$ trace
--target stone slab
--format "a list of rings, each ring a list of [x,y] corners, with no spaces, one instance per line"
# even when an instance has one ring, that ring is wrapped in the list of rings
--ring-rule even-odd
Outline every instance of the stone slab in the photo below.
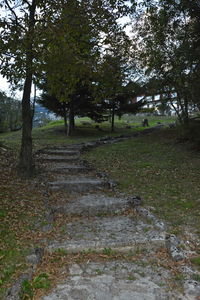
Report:
[[[57,149],[51,149],[47,150],[44,150],[43,153],[49,155],[61,155],[72,156],[76,156],[80,155],[80,151],[76,150],[71,149],[73,150],[71,150]]]
[[[98,179],[89,178],[85,177],[76,177],[72,178],[72,176],[68,179],[64,180],[59,180],[51,182],[48,183],[50,189],[53,190],[65,190],[69,192],[78,192],[76,193],[85,192],[96,190],[99,190],[106,186],[106,184],[105,182]]]
[[[44,155],[40,157],[41,160],[47,162],[78,162],[79,158],[79,156],[70,156],[54,155]]]
[[[169,271],[163,268],[156,266],[153,269],[151,266],[147,266],[145,270],[135,263],[116,261],[114,262],[91,262],[84,264],[74,264],[70,267],[69,274],[62,284],[60,284],[48,295],[41,298],[44,300],[110,300],[175,300],[187,300],[192,299],[176,291],[169,291],[168,280],[170,277]]]
[[[47,171],[52,172],[61,173],[78,174],[82,173],[86,173],[92,170],[90,169],[92,168],[87,167],[83,165],[71,164],[63,162],[57,162],[56,164],[54,163],[49,166],[48,167]]]
[[[102,215],[107,213],[111,213],[114,214],[124,212],[127,208],[131,207],[127,198],[109,197],[107,195],[101,194],[88,194],[71,200],[70,202],[65,205],[59,206],[54,206],[53,209],[58,212],[64,213],[64,214],[73,216],[74,215],[82,215],[86,216],[97,215]]]
[[[95,217],[90,219],[85,218],[77,221],[66,224],[65,228],[66,236],[63,241],[51,241],[47,248],[49,251],[53,251],[59,248],[62,248],[70,252],[77,252],[90,249],[97,251],[101,251],[105,248],[111,248],[124,252],[136,249],[139,247],[143,247],[151,249],[163,247],[165,246],[165,232],[154,229],[153,225],[144,223],[144,222],[136,218],[124,216],[115,216],[111,217]]]

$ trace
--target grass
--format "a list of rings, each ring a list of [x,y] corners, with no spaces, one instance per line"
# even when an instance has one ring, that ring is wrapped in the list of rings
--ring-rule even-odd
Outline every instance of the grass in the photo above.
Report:
[[[0,197],[0,277],[0,299],[2,299],[5,292],[8,287],[21,273],[27,269],[26,257],[29,253],[30,249],[34,248],[37,243],[39,234],[39,230],[36,229],[34,225],[36,219],[43,218],[43,213],[42,191],[34,186],[34,184],[30,181],[20,180],[16,175],[13,168],[15,159],[15,156],[7,149],[2,151],[0,150],[0,166],[1,174]]]
[[[110,248],[104,248],[103,253],[104,255],[111,256],[116,254],[116,251]]]
[[[199,257],[195,257],[191,259],[191,261],[192,263],[200,268],[200,255]]]
[[[200,221],[200,156],[198,152],[193,152],[184,145],[176,143],[175,135],[175,131],[171,129],[169,130],[162,130],[147,136],[129,140],[116,144],[109,145],[97,148],[85,154],[85,158],[98,168],[107,173],[112,178],[118,182],[118,189],[123,192],[129,195],[140,195],[144,200],[145,205],[153,207],[155,212],[160,218],[165,220],[172,226],[171,230],[179,232],[184,226],[191,225],[199,235]]]
[[[198,282],[200,282],[200,275],[198,274],[193,274],[192,279]]]
[[[76,119],[76,127],[73,133],[70,137],[67,137],[65,131],[64,127],[64,123],[62,120],[54,121],[49,122],[46,126],[33,129],[32,133],[33,141],[33,146],[34,150],[49,146],[59,145],[63,145],[75,143],[80,143],[86,141],[90,141],[99,138],[107,136],[116,136],[122,134],[130,134],[136,131],[144,129],[141,127],[142,119],[144,117],[134,116],[128,116],[128,115],[119,120],[116,119],[115,132],[110,134],[110,126],[111,126],[109,122],[105,122],[99,125],[101,130],[96,129],[95,127],[97,124],[93,122],[88,118],[82,118]],[[2,143],[6,146],[16,151],[18,151],[20,147],[21,135],[21,131],[14,132],[0,133],[0,143]],[[153,126],[160,122],[164,124],[167,124],[174,121],[174,118],[170,117],[148,117],[150,126]],[[91,125],[83,125],[83,122],[89,122]],[[127,124],[132,127],[130,129],[126,128]]]
[[[50,288],[50,282],[48,274],[44,273],[42,273],[40,274],[34,278],[32,282],[31,282],[27,280],[24,281],[23,284],[21,293],[20,298],[23,300],[33,299],[34,294],[37,289],[45,289],[45,290]]]

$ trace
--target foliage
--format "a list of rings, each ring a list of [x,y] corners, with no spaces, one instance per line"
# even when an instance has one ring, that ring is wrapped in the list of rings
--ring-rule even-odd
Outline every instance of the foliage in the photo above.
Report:
[[[125,113],[129,112],[134,113],[143,105],[142,101],[139,103],[132,103],[132,98],[137,95],[137,92],[140,88],[139,84],[134,83],[130,81],[130,72],[129,72],[131,68],[130,63],[130,41],[128,36],[119,28],[114,30],[112,34],[107,41],[105,49],[104,54],[99,65],[98,71],[97,90],[98,97],[105,100],[110,111],[111,121],[111,131],[114,132],[114,122],[115,114],[121,116]]]
[[[35,289],[48,289],[50,286],[50,282],[46,273],[42,273],[40,274],[34,278],[32,282],[25,280],[23,283],[21,297],[22,300],[31,299],[33,299]]]
[[[6,96],[6,94],[0,91],[0,132],[4,132],[9,130],[12,131],[20,129],[21,125],[21,102],[18,101],[10,97]]]
[[[91,25],[91,4],[87,7],[83,1],[70,0],[66,2],[64,6],[60,9],[58,14],[53,17],[51,26],[52,28],[50,41],[48,43],[48,50],[45,56],[45,67],[47,79],[47,83],[49,88],[49,93],[54,95],[60,101],[69,101],[69,97],[74,91],[76,84],[81,79],[86,81],[90,76],[91,71],[94,67],[94,58],[98,50],[97,43],[99,32],[97,27]],[[53,38],[51,37],[53,32]]]
[[[200,267],[200,257],[195,257],[191,259],[191,262],[196,265]]]
[[[190,119],[189,124],[186,126],[179,126],[178,129],[178,137],[179,141],[184,142],[189,142],[193,144],[194,149],[199,150],[200,148],[200,119],[198,118],[192,118],[194,119]]]
[[[71,106],[73,106],[73,110],[74,116],[82,117],[87,116],[96,122],[102,122],[104,119],[104,115],[106,106],[102,103],[96,103],[93,95],[89,85],[83,81],[81,82],[77,82],[74,93],[70,95],[69,101],[60,101],[54,96],[49,95],[48,92],[43,92],[40,99],[36,102],[47,108],[53,112],[58,116],[65,118],[68,116],[69,112]]]
[[[104,248],[103,250],[103,254],[107,256],[112,256],[116,254],[116,251],[111,248]]]
[[[135,103],[129,103],[141,87],[137,84],[132,82],[126,83],[128,79],[130,66],[128,66],[130,41],[127,36],[119,26],[112,27],[114,23],[116,25],[114,18],[110,26],[114,29],[111,34],[104,39],[105,47],[104,53],[100,57],[99,45],[101,38],[98,33],[94,38],[94,30],[91,30],[91,24],[88,23],[88,19],[81,18],[71,19],[71,15],[66,14],[62,26],[67,27],[63,33],[65,36],[70,27],[70,32],[74,33],[74,38],[71,39],[71,46],[64,38],[63,42],[67,49],[63,45],[63,52],[58,55],[54,52],[55,48],[49,52],[61,62],[55,62],[54,60],[47,61],[47,86],[43,86],[46,90],[39,102],[63,117],[68,113],[70,121],[71,114],[81,116],[88,116],[97,122],[105,120],[104,114],[108,115],[112,114],[112,120],[114,120],[114,114],[121,115],[127,112],[134,113],[142,106],[143,102]],[[82,48],[83,44],[79,41],[81,36],[86,36],[82,31],[82,26],[79,31],[78,41],[74,27],[77,29],[85,21],[87,25],[83,28],[88,31],[86,37],[88,38],[87,47],[84,52]],[[78,64],[72,61],[79,60],[77,71],[73,67]],[[67,52],[68,47],[70,52],[73,49],[73,60],[71,58],[71,54]],[[74,55],[76,45],[79,56]],[[55,73],[54,68],[51,64],[52,61],[56,64]],[[104,26],[100,28],[105,31],[105,28],[111,28]],[[72,83],[71,76],[75,79]],[[61,63],[61,68],[57,69]],[[50,78],[48,68],[50,68]],[[48,89],[49,84],[52,88]],[[87,65],[84,63],[87,59]],[[67,82],[70,81],[72,86]],[[57,80],[56,84],[53,83]]]
[[[37,56],[41,49],[40,45],[39,32],[36,33],[36,26],[39,22],[39,19],[43,17],[42,11],[39,12],[39,8],[43,1],[38,1],[34,0],[30,1],[12,1],[6,0],[0,2],[1,7],[5,8],[5,14],[2,15],[0,20],[1,34],[2,38],[0,44],[0,50],[1,72],[10,82],[16,84],[23,80],[22,115],[22,139],[19,163],[18,168],[21,174],[30,177],[33,173],[34,165],[32,159],[32,138],[31,134],[32,128],[32,113],[30,99],[32,82],[36,71],[38,60]]]
[[[194,105],[198,102],[200,92],[199,89],[199,60],[196,27],[199,22],[198,14],[194,15],[194,9],[190,1],[181,1],[172,3],[170,0],[161,0],[159,1],[143,1],[143,8],[138,13],[137,23],[135,23],[135,37],[138,41],[137,46],[137,53],[140,66],[145,69],[146,75],[151,78],[157,83],[154,90],[154,94],[160,92],[164,93],[168,95],[168,101],[176,111],[181,122],[187,123],[189,118],[189,109],[197,107]],[[170,96],[176,92],[176,99]],[[196,6],[199,8],[195,0]]]
[[[117,19],[121,16],[127,14],[129,9],[123,1],[93,1],[82,1],[72,0],[67,2],[58,15],[54,17],[52,24],[53,28],[53,37],[48,45],[48,51],[45,56],[45,67],[48,87],[47,92],[49,95],[53,95],[54,99],[66,103],[62,105],[56,105],[61,113],[65,115],[67,110],[69,118],[68,134],[71,132],[71,127],[74,127],[74,115],[82,116],[87,115],[98,121],[105,119],[101,116],[105,106],[104,97],[101,93],[102,85],[106,85],[106,81],[100,81],[102,61],[101,56],[102,48],[113,42],[113,38],[118,39],[118,45],[123,39],[124,32],[117,23]],[[95,105],[94,101],[99,92],[99,105]],[[82,93],[79,97],[79,93],[82,88]],[[120,45],[122,50],[124,45]],[[110,78],[114,76],[113,72]],[[83,95],[83,89],[86,97]],[[106,17],[107,23],[104,22]],[[125,47],[123,51],[125,53]]]

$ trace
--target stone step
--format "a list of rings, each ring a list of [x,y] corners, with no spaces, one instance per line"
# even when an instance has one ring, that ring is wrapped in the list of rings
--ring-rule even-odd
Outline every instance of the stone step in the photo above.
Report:
[[[72,156],[76,156],[80,155],[80,151],[76,150],[71,149],[73,150],[56,149],[48,149],[50,150],[45,150],[42,152],[43,154],[52,155],[61,155]]]
[[[83,149],[84,145],[84,143],[80,144],[75,144],[67,145],[67,147],[59,147],[60,150],[64,150],[77,151],[81,151]],[[57,148],[56,148],[54,149],[59,149]]]
[[[114,216],[112,217],[95,217],[90,219],[88,218],[66,224],[63,234],[67,233],[63,241],[51,241],[47,247],[47,250],[51,252],[61,248],[66,250],[69,252],[78,252],[90,249],[99,252],[106,248],[110,248],[124,252],[139,249],[137,248],[153,249],[165,247],[165,232],[154,228],[152,224],[147,224],[136,218],[125,216]]]
[[[44,156],[40,156],[40,160],[44,161],[45,162],[78,162],[79,158],[79,156],[65,156],[59,155],[61,156],[57,155],[42,155]]]
[[[109,213],[113,214],[120,213],[124,212],[127,208],[131,208],[130,207],[129,201],[125,198],[111,197],[109,197],[103,194],[87,194],[89,195],[84,195],[75,199],[72,199],[71,201],[64,205],[60,206],[53,206],[52,208],[55,212],[59,212],[68,215],[72,216],[75,215],[89,216],[102,215]]]
[[[102,262],[89,261],[85,263],[72,264],[66,272],[65,279],[63,279],[61,284],[57,285],[48,295],[42,297],[43,300],[61,300],[65,299],[90,300],[178,300],[187,300],[195,299],[188,293],[184,291],[182,293],[174,287],[173,291],[169,283],[173,281],[172,274],[166,268],[155,264],[152,267],[150,262],[144,258],[140,258],[141,265],[134,262],[125,262],[118,260],[114,261]],[[145,270],[142,264],[146,265]]]
[[[45,171],[51,172],[71,174],[74,174],[87,173],[93,169],[83,165],[70,164],[62,162],[58,162],[55,164],[51,164],[51,166],[48,166],[47,170]]]
[[[58,180],[53,182],[49,182],[48,184],[50,189],[53,190],[65,190],[69,192],[73,192],[77,193],[86,192],[90,191],[99,190],[109,185],[105,182],[101,180],[97,179],[81,177],[73,176],[75,177],[70,177],[69,179],[65,180]]]

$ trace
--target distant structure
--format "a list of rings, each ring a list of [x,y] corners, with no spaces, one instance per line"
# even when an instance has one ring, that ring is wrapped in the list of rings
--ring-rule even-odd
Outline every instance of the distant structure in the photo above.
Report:
[[[176,115],[180,108],[179,102],[177,101],[177,97],[176,92],[173,92],[169,93],[163,93],[154,95],[142,94],[135,97],[131,100],[132,103],[136,103],[137,101],[142,100],[146,101],[146,103],[143,107],[143,111],[144,113],[146,109],[146,113],[152,113],[156,115]],[[189,108],[189,112],[194,112],[196,108],[195,108],[194,104],[192,107],[192,104]]]
[[[42,106],[38,104],[35,105],[35,106],[33,122],[33,128],[40,127],[48,123],[49,121],[57,119],[55,115],[47,109]]]

